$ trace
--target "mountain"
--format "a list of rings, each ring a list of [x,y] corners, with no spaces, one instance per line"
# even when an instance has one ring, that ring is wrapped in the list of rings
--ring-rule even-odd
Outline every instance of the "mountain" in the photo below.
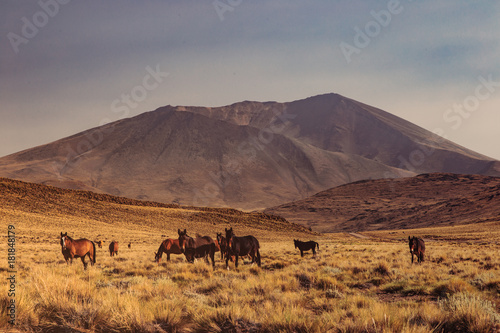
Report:
[[[366,180],[340,186],[320,192],[308,198],[266,209],[264,213],[280,215],[290,221],[310,227],[315,231],[326,232],[348,232],[415,228],[456,225],[492,221],[500,221],[500,178],[475,175],[463,175],[444,173],[435,173],[431,174],[422,174],[414,177],[394,179]]]
[[[449,172],[500,176],[500,163],[441,138],[417,126],[383,111],[336,94],[327,94],[287,103],[247,101],[217,108],[204,107],[168,106],[130,118],[117,121],[50,143],[0,158],[0,176],[68,188],[89,190],[140,199],[188,205],[231,207],[248,210],[260,209],[303,198],[332,187],[364,179],[408,177],[423,172]]]

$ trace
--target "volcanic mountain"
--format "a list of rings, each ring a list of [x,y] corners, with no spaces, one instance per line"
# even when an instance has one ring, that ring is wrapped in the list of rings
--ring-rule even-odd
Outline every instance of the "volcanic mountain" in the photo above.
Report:
[[[477,175],[463,175],[444,173],[420,174],[414,177],[393,179],[365,180],[339,186],[316,194],[308,198],[266,209],[264,213],[280,215],[291,222],[302,224],[320,232],[348,232],[415,228],[456,225],[484,222],[500,222],[500,178]]]
[[[88,190],[133,198],[188,205],[233,207],[247,210],[260,209],[303,198],[332,187],[363,179],[406,177],[425,172],[448,172],[500,176],[499,162],[450,142],[406,121],[381,110],[336,94],[327,94],[287,103],[246,101],[223,107],[202,107],[168,106],[130,118],[124,119],[82,132],[60,140],[0,158],[0,176],[68,188]]]

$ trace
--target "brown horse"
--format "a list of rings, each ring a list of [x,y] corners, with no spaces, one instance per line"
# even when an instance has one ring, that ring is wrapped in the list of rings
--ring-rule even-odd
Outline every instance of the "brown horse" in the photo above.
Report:
[[[312,250],[314,257],[316,254],[316,248],[317,248],[319,252],[319,245],[317,242],[313,241],[303,242],[299,240],[295,240],[294,238],[294,241],[295,249],[299,248],[301,256],[302,257],[304,256],[303,252],[307,251]]]
[[[118,255],[118,248],[119,246],[117,241],[112,241],[109,246],[109,250],[110,254],[111,257],[115,255]]]
[[[82,239],[74,240],[69,236],[65,232],[63,235],[62,231],[60,237],[60,242],[62,249],[62,253],[68,265],[68,261],[70,258],[70,263],[72,263],[73,258],[81,258],[85,270],[87,268],[87,264],[84,257],[88,255],[92,266],[96,263],[96,253],[95,244],[91,241],[87,239]]]
[[[257,262],[258,266],[261,267],[261,258],[259,250],[260,246],[258,241],[255,237],[250,235],[246,236],[240,237],[235,236],[232,227],[229,229],[225,228],[226,234],[226,239],[228,243],[227,249],[226,260],[226,269],[228,266],[230,256],[234,256],[235,262],[235,267],[238,267],[238,257],[243,256],[250,255],[252,259],[252,263]]]
[[[217,233],[216,236],[217,244],[218,242],[221,254],[221,260],[223,260],[225,255],[227,252],[227,241],[225,237],[221,235],[223,234],[221,233]]]
[[[413,263],[414,257],[413,259],[414,253],[417,257],[418,263],[420,263],[424,261],[425,249],[425,244],[423,239],[415,237],[410,238],[410,235],[409,238],[408,236],[410,252],[412,257],[411,262]]]
[[[187,261],[193,262],[195,258],[205,257],[207,262],[208,262],[207,256],[211,256],[210,257],[212,264],[213,269],[215,269],[215,261],[214,257],[215,253],[215,244],[211,237],[207,236],[193,238],[188,236],[185,228],[183,232],[178,228],[178,233],[179,237],[178,239],[181,252],[185,254]]]
[[[102,248],[102,241],[94,241],[94,243],[98,245],[99,248]]]
[[[228,244],[227,240],[223,235],[222,237],[222,233],[216,233],[217,241],[216,245],[219,244],[219,246],[221,253],[221,260],[225,260],[224,259],[227,254],[227,250]],[[230,258],[231,262],[235,262],[235,259],[233,254]],[[252,259],[250,255],[249,254],[245,257],[247,257],[251,260]],[[243,260],[244,260],[245,256],[243,256],[239,257]]]
[[[177,239],[165,239],[160,245],[157,252],[155,252],[155,262],[158,263],[162,257],[162,254],[165,253],[167,254],[167,261],[170,261],[170,255],[171,253],[176,254],[182,254],[182,252],[179,246],[179,240]]]

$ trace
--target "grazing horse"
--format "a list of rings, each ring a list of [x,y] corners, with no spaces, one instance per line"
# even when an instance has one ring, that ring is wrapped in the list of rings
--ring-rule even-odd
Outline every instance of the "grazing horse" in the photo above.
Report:
[[[243,256],[250,255],[252,259],[252,262],[257,262],[258,266],[261,267],[261,259],[259,250],[260,246],[258,241],[255,237],[250,235],[246,236],[240,237],[235,236],[232,227],[229,229],[225,228],[227,244],[226,261],[226,269],[228,266],[230,256],[234,256],[235,261],[235,267],[238,268],[238,257]]]
[[[188,236],[186,230],[182,231],[178,228],[178,233],[179,237],[178,239],[179,245],[181,252],[185,254],[187,260],[194,263],[194,258],[198,258],[205,257],[208,264],[207,256],[211,256],[210,257],[212,264],[213,269],[215,269],[215,261],[214,257],[215,253],[215,244],[211,237],[207,236],[193,238]]]
[[[418,263],[420,263],[424,261],[425,249],[425,244],[423,239],[415,237],[410,238],[410,235],[408,238],[410,251],[412,258],[411,262],[413,263],[414,258],[413,260],[414,253],[417,257]]]
[[[84,257],[88,255],[92,266],[96,263],[96,253],[95,244],[91,241],[86,239],[82,239],[74,240],[69,236],[65,232],[63,235],[62,231],[60,237],[60,242],[62,249],[62,253],[68,265],[68,259],[70,259],[70,263],[72,263],[73,258],[77,258],[80,257],[85,269],[87,268],[87,264]]]
[[[155,262],[158,263],[162,257],[162,254],[165,253],[167,254],[167,261],[170,261],[170,255],[171,253],[176,254],[182,254],[182,252],[179,246],[179,240],[177,239],[165,239],[160,245],[157,252],[155,252]]]
[[[316,248],[317,248],[319,252],[319,245],[317,242],[313,241],[303,242],[299,240],[295,240],[294,238],[294,241],[295,249],[299,248],[301,256],[302,257],[304,256],[303,252],[306,251],[312,250],[314,257],[316,254]]]
[[[109,250],[110,254],[111,257],[115,255],[118,255],[118,248],[119,246],[117,241],[112,241],[109,246]]]
[[[94,243],[98,245],[99,248],[102,248],[102,241],[94,241]]]

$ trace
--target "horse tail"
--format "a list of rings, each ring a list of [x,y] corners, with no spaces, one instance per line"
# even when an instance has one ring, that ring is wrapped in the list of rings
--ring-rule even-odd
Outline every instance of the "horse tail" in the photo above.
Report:
[[[316,242],[316,246],[319,253],[319,243]]]
[[[92,240],[91,242],[93,247],[93,259],[92,261],[94,265],[96,262],[96,255],[97,251],[96,250],[95,244]]]
[[[256,259],[258,266],[259,267],[261,267],[261,258],[259,249],[257,247],[257,259],[256,257],[257,261]]]

